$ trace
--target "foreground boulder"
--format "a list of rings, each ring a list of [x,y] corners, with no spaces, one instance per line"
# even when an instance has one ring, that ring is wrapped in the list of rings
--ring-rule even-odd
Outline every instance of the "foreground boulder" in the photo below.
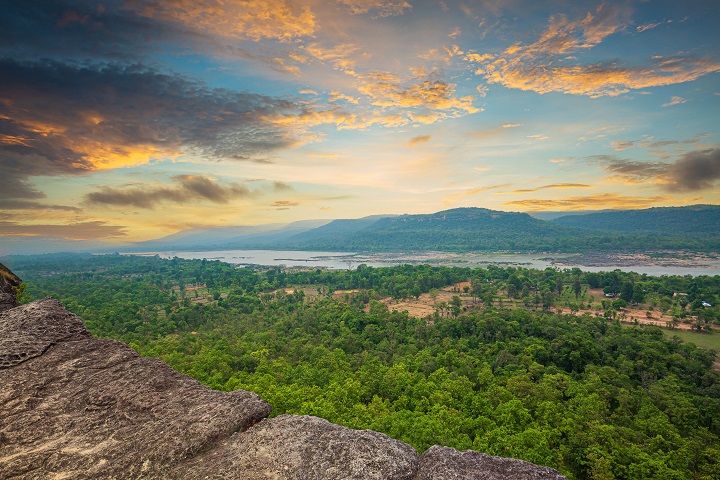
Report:
[[[359,431],[336,425],[320,418],[305,416],[282,415],[271,419],[266,419],[246,432],[235,435],[217,448],[180,466],[171,472],[170,478],[211,479],[234,478],[252,480],[277,479],[297,479],[310,480],[333,479],[402,480],[415,479],[418,455],[414,448],[377,432],[366,430]]]
[[[0,479],[114,478],[288,480],[366,480],[565,479],[554,470],[520,461],[434,446],[419,458],[413,447],[376,432],[352,430],[315,417],[283,415],[268,420],[271,407],[252,392],[238,390],[230,393],[214,391],[173,370],[161,360],[140,357],[133,349],[117,341],[92,337],[80,319],[51,298],[17,306],[13,291],[20,281],[0,264],[0,323]]]
[[[433,446],[420,457],[419,470],[416,480],[432,480],[437,479],[470,480],[519,479],[532,480],[565,478],[555,470],[547,467],[542,467],[520,460],[510,459],[493,456],[473,451],[458,451],[449,447]]]
[[[133,349],[117,341],[91,337],[78,318],[66,311],[59,312],[59,301],[45,299],[0,312],[0,358],[4,359],[0,373],[0,478],[120,478],[155,477],[171,465],[212,446],[217,441],[266,417],[272,408],[253,393],[239,390],[231,393],[210,390],[189,377],[175,371],[160,360],[140,357]],[[37,333],[37,342],[32,342],[27,332]]]

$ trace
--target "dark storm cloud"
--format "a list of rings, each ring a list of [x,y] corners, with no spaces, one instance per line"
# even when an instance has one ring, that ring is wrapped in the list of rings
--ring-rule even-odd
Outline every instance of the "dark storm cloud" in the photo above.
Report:
[[[137,187],[116,188],[110,187],[103,187],[98,191],[89,193],[85,197],[86,203],[122,206],[133,206],[141,208],[153,208],[160,202],[183,203],[204,200],[220,204],[225,204],[234,199],[247,197],[254,194],[246,186],[233,182],[224,185],[216,182],[211,179],[201,175],[184,175],[172,178],[176,185],[170,186],[154,186],[148,185]]]
[[[696,151],[687,153],[669,169],[670,176],[674,182],[669,185],[670,190],[677,191],[692,191],[712,188],[720,178],[720,149],[710,149],[708,150]]]
[[[297,105],[289,101],[251,93],[211,88],[200,82],[136,65],[110,64],[82,64],[45,60],[26,62],[0,58],[0,165],[5,173],[2,185],[15,184],[16,197],[35,198],[43,196],[23,181],[27,176],[69,174],[141,163],[152,159],[191,153],[205,157],[267,162],[267,154],[296,142],[285,128],[276,126],[266,119],[279,113],[296,111]]]
[[[696,191],[713,188],[720,179],[720,149],[708,149],[689,152],[682,155],[679,159],[672,163],[632,161],[619,158],[613,155],[594,156],[587,158],[593,162],[598,161],[603,169],[610,174],[634,183],[651,182],[663,183],[665,189],[672,192],[685,192]]]

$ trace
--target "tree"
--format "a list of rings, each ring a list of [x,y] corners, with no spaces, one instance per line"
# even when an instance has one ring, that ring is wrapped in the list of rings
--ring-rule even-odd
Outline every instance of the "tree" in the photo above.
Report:
[[[457,317],[460,313],[461,309],[461,300],[458,295],[454,295],[452,298],[450,306],[452,313],[453,317]]]
[[[575,276],[575,277],[573,281],[573,291],[575,295],[575,298],[578,299],[580,294],[582,290],[581,284],[579,276]]]
[[[27,290],[27,284],[23,281],[18,287],[14,287],[15,293],[15,298],[16,302],[21,304],[24,303],[28,303],[32,298],[30,294]]]

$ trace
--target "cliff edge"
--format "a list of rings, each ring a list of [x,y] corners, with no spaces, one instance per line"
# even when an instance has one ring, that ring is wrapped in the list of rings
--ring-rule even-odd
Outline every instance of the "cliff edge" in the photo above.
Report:
[[[419,456],[413,447],[374,431],[349,429],[315,417],[287,415],[267,419],[272,408],[254,393],[238,390],[230,393],[211,390],[159,360],[141,357],[129,346],[113,340],[93,338],[78,316],[68,312],[58,300],[47,298],[18,306],[14,294],[21,281],[0,263],[0,459],[0,479],[87,479],[91,478],[297,480],[426,480],[565,479],[557,471],[522,461],[436,446]]]

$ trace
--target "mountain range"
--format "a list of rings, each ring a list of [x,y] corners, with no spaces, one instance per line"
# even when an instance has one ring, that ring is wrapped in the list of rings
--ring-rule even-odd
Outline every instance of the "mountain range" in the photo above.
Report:
[[[161,238],[121,247],[113,246],[104,249],[96,244],[77,245],[62,243],[57,251],[99,250],[112,251],[224,250],[239,249],[352,251],[412,251],[491,252],[505,251],[530,252],[644,251],[658,249],[708,251],[720,251],[720,205],[693,205],[682,207],[661,207],[639,210],[620,210],[593,212],[551,212],[527,213],[498,211],[481,208],[457,208],[429,214],[375,215],[357,219],[311,220],[250,226],[212,227],[189,229]],[[50,247],[42,243],[43,239],[36,238],[26,247],[37,251],[15,251],[12,245],[7,253],[45,253]]]
[[[497,211],[481,208],[456,208],[431,214],[377,215],[356,219],[310,220],[281,225],[276,224],[247,227],[223,227],[187,230],[164,238],[134,245],[134,250],[181,249],[280,249],[346,251],[506,251],[561,252],[607,250],[685,249],[720,250],[720,205],[695,205],[685,207],[666,207],[636,210],[571,213],[547,220],[536,218],[526,213]]]

